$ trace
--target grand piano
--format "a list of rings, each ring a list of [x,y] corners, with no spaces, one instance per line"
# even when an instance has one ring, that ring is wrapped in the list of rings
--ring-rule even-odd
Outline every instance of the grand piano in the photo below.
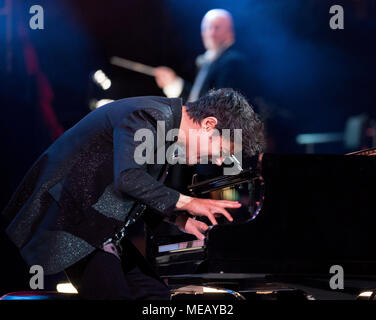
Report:
[[[375,296],[376,280],[376,252],[373,247],[376,225],[376,149],[372,149],[345,155],[316,155],[264,154],[251,160],[238,175],[222,176],[202,181],[195,180],[187,189],[193,196],[210,198],[239,200],[244,206],[231,212],[234,219],[232,223],[222,220],[207,232],[205,240],[201,241],[163,225],[153,235],[148,247],[149,257],[158,272],[176,292],[176,297],[197,295],[197,288],[211,288],[225,292],[236,292],[232,297],[244,299],[280,299],[288,297],[292,299],[352,299]],[[330,271],[333,266],[339,266],[343,272],[344,283],[343,288],[332,289],[329,283],[334,274]]]

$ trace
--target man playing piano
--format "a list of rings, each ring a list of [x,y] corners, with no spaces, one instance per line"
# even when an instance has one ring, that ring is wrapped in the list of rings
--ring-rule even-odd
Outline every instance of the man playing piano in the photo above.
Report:
[[[121,235],[126,234],[126,228],[141,215],[148,224],[167,219],[176,224],[180,229],[201,239],[208,226],[204,223],[193,219],[182,213],[187,212],[192,216],[206,216],[214,225],[221,214],[231,221],[231,217],[226,208],[237,208],[241,206],[238,202],[194,198],[181,194],[163,184],[168,165],[157,161],[140,164],[136,156],[137,151],[143,141],[135,138],[140,129],[152,132],[155,140],[162,138],[158,127],[162,122],[167,133],[174,128],[177,133],[177,144],[187,151],[185,160],[188,164],[195,163],[205,157],[219,165],[224,161],[220,151],[230,153],[239,146],[224,140],[224,136],[213,134],[224,129],[242,129],[242,149],[246,154],[251,155],[261,152],[263,145],[263,125],[243,96],[231,89],[220,89],[182,107],[181,99],[157,97],[138,97],[119,100],[93,111],[55,141],[39,158],[25,176],[3,213],[9,223],[6,232],[20,251],[23,258],[30,265],[41,265],[47,275],[64,271],[78,290],[81,297],[88,299],[169,299],[168,288],[151,269],[137,250],[124,238],[120,245],[119,230]],[[206,138],[207,144],[201,143],[196,154],[187,150],[193,150],[192,143],[197,137]],[[149,208],[143,214],[134,213],[142,206]],[[162,136],[163,141],[167,140],[166,147],[174,142]],[[155,159],[160,149],[156,147],[152,155]],[[212,150],[214,144],[221,147]]]

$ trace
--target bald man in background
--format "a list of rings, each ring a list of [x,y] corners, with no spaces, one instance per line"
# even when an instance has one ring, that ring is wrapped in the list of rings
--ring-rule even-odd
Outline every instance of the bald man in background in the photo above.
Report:
[[[202,39],[206,52],[196,58],[196,64],[199,70],[193,85],[179,77],[173,69],[163,66],[157,67],[155,73],[155,79],[157,84],[168,97],[181,97],[185,100],[190,101],[194,101],[206,93],[211,89],[228,88],[233,88],[243,93],[251,101],[255,94],[252,88],[253,84],[248,74],[248,64],[246,58],[238,51],[234,48],[235,36],[232,17],[230,13],[223,9],[214,9],[207,12],[203,18],[201,25],[201,33]]]

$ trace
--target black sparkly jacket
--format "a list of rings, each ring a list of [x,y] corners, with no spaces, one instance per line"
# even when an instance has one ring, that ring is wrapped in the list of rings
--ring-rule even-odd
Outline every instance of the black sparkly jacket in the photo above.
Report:
[[[37,264],[43,266],[46,275],[60,272],[89,254],[96,248],[101,248],[104,242],[120,229],[136,200],[148,206],[162,216],[171,214],[179,196],[178,192],[163,185],[157,178],[166,166],[159,163],[138,165],[134,157],[135,148],[143,142],[134,140],[134,133],[141,128],[150,129],[155,140],[154,157],[157,152],[157,125],[164,121],[165,132],[161,131],[161,139],[165,139],[165,135],[169,130],[180,126],[182,104],[181,99],[171,99],[160,97],[136,97],[119,100],[102,107],[90,113],[55,141],[39,158],[25,176],[3,213],[6,219],[10,222],[6,230],[8,236],[20,250],[22,256],[29,265]],[[166,142],[166,149],[174,142]]]

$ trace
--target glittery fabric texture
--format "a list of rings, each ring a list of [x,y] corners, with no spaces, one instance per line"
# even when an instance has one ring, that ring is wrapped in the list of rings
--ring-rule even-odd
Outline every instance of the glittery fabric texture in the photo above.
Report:
[[[156,133],[156,121],[165,121],[166,131],[180,127],[182,100],[159,97],[138,97],[119,100],[93,111],[55,141],[39,158],[25,176],[3,213],[9,224],[6,231],[9,237],[20,250],[27,263],[43,265],[48,275],[59,272],[88,255],[96,248],[103,248],[103,242],[114,234],[122,225],[135,201],[140,201],[162,215],[168,215],[178,200],[179,193],[163,185],[157,178],[163,168],[162,164],[137,165],[134,160],[134,151],[137,144],[134,140],[134,133],[141,128],[148,128]]]

